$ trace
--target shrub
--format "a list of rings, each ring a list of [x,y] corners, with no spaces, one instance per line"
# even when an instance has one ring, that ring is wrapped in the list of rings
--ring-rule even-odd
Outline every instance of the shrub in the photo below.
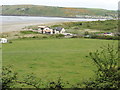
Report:
[[[86,31],[85,30],[84,35],[89,35],[89,33],[90,32]]]
[[[54,34],[50,35],[50,38],[63,38],[65,36],[62,34]]]
[[[63,80],[61,77],[58,77],[56,81],[49,81],[46,87],[52,89],[61,90],[62,89],[67,85],[69,85],[69,83],[64,81]]]
[[[47,36],[43,36],[42,38],[49,38]]]
[[[13,71],[11,66],[6,66],[8,67],[3,67],[2,70],[2,77],[1,75],[2,79],[2,88],[9,88],[14,87],[14,85],[17,79],[17,73]]]
[[[39,32],[27,31],[20,31],[20,33],[25,34],[37,34]]]
[[[77,35],[75,36],[70,37],[72,38],[83,38],[85,36],[81,35]]]
[[[118,65],[118,61],[119,59],[118,54],[118,50],[112,45],[108,45],[106,48],[106,46],[101,48],[101,51],[99,51],[97,50],[96,52],[92,53],[90,53],[90,56],[93,61],[93,62],[97,67],[97,72],[95,72],[96,74],[96,78],[94,80],[92,79],[83,83],[85,86],[85,88],[100,88],[98,89],[105,88],[118,88],[119,83],[120,85],[120,79],[119,81],[120,75],[120,67]]]
[[[2,83],[2,87],[4,89],[20,87],[21,88],[22,86],[22,88],[26,87],[39,88],[44,88],[42,87],[47,88],[61,90],[63,88],[65,87],[63,86],[70,84],[67,82],[63,82],[62,78],[60,77],[56,78],[58,79],[54,81],[53,80],[51,81],[43,82],[41,78],[37,78],[33,73],[27,75],[22,78],[24,79],[20,80],[18,78],[17,73],[12,70],[11,66],[5,66],[7,67],[3,67],[2,76],[1,75],[2,79],[2,82],[1,81],[0,83]]]
[[[12,43],[12,41],[9,41],[9,43]]]
[[[101,39],[114,40],[120,40],[120,38],[117,36],[107,36],[101,35],[103,36],[97,35],[92,35],[91,38],[96,39]]]

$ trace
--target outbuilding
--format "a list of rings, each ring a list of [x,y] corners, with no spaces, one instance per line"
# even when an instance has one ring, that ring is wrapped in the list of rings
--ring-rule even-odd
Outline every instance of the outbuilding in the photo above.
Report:
[[[9,41],[5,38],[0,38],[0,43],[7,43]]]

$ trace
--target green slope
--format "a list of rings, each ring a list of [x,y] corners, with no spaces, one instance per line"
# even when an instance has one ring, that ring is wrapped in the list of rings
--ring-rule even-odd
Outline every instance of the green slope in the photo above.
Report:
[[[96,68],[89,57],[87,57],[85,56],[89,56],[89,52],[93,52],[100,47],[104,45],[110,44],[114,43],[115,46],[119,45],[117,41],[107,40],[88,39],[45,39],[43,40],[14,40],[12,44],[3,44],[3,66],[9,65],[13,65],[15,71],[19,73],[21,79],[22,77],[28,74],[33,73],[38,77],[39,77],[44,80],[52,80],[60,76],[64,79],[62,80],[68,81],[72,84],[86,80],[91,77],[93,77],[94,74],[93,70],[96,70]]]
[[[88,8],[74,8],[58,7],[47,6],[29,5],[5,5],[1,6],[0,5],[0,9],[2,7],[2,14],[5,15],[22,15],[37,16],[56,16],[60,17],[58,16],[63,17],[76,17],[76,15],[78,16],[82,15],[97,16],[110,16],[114,17],[117,16],[117,11],[109,10],[102,9]]]

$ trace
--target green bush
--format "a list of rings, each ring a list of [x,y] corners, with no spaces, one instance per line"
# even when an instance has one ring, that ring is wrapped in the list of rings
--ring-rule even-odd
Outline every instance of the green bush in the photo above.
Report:
[[[118,53],[118,49],[116,48],[112,45],[107,45],[109,46],[105,46],[101,48],[101,51],[96,50],[98,51],[91,53],[90,52],[90,56],[93,61],[93,62],[96,66],[97,67],[97,71],[95,72],[96,74],[96,78],[92,79],[88,81],[86,81],[82,84],[86,85],[83,87],[88,88],[96,88],[100,89],[107,88],[116,88],[116,89],[120,86],[118,86],[120,83],[120,79],[119,81],[120,75],[120,67],[118,65],[118,59],[119,61]]]
[[[81,35],[77,35],[75,36],[70,37],[72,38],[83,38],[85,36]]]
[[[28,31],[20,31],[20,33],[25,34],[38,34],[38,32]]]
[[[10,88],[14,87],[15,82],[16,84],[17,77],[17,73],[13,71],[11,66],[6,66],[8,67],[3,67],[2,70],[2,77],[1,75],[2,79],[2,88]]]
[[[107,36],[101,35],[103,36],[97,35],[92,35],[91,38],[96,39],[101,39],[114,40],[120,40],[120,38],[117,36]]]
[[[43,36],[42,38],[49,38],[47,36]]]
[[[50,38],[63,38],[65,36],[62,34],[54,34],[50,35]]]
[[[90,32],[86,31],[85,30],[84,35],[89,35],[89,33]]]

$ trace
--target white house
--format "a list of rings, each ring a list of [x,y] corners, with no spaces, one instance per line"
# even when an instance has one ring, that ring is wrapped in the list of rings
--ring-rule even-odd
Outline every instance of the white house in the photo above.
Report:
[[[65,33],[65,29],[60,27],[56,27],[53,29],[50,28],[46,26],[38,26],[38,28],[39,28],[37,32],[44,34],[61,34]]]
[[[53,33],[56,34],[64,34],[65,33],[65,29],[60,27],[56,27],[53,29]]]
[[[0,43],[7,43],[9,41],[5,38],[0,38]]]
[[[53,30],[46,26],[38,26],[39,29],[38,30],[39,33],[46,34],[53,34]]]

